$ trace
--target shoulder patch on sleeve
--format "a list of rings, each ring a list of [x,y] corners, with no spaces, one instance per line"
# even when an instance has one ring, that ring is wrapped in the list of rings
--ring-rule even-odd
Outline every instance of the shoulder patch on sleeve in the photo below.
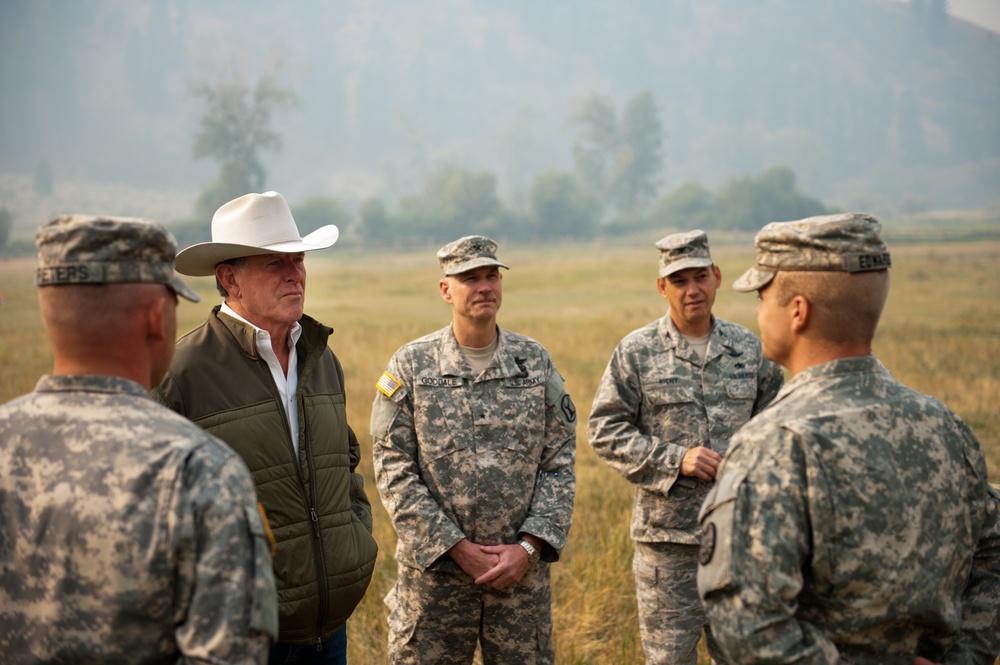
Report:
[[[700,598],[704,599],[709,592],[726,587],[732,580],[733,518],[736,498],[739,487],[745,478],[745,474],[730,474],[722,477],[706,498],[701,511],[700,519],[701,527],[698,557],[699,565],[697,580]]]
[[[387,397],[391,398],[400,387],[401,386],[400,382],[393,377],[388,372],[384,372],[376,384],[376,388]]]
[[[568,422],[572,423],[576,421],[577,414],[575,406],[573,403],[571,398],[568,394],[564,394],[561,401],[561,407]]]
[[[553,371],[550,376],[546,386],[546,402],[553,407],[558,407],[567,423],[571,424],[575,422],[577,417],[577,412],[574,404],[571,398],[565,389],[564,381],[557,371]]]

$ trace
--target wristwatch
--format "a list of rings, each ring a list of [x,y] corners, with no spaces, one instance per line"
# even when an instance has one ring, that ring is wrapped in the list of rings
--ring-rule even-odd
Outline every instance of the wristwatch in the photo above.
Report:
[[[540,559],[541,553],[537,548],[527,541],[522,539],[518,543],[526,552],[528,554],[529,562],[532,566],[536,565]]]

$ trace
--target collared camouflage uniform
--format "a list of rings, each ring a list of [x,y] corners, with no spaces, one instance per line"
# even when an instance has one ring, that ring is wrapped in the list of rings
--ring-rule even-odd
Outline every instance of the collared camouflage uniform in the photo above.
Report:
[[[141,385],[122,378],[97,376],[45,376],[33,392],[0,407],[0,661],[6,664],[57,662],[88,663],[264,663],[277,629],[276,594],[268,545],[248,469],[234,452],[189,422],[154,403]]]
[[[636,487],[630,531],[637,548],[632,568],[635,575],[642,637],[647,662],[695,662],[697,644],[706,621],[698,598],[696,585],[698,532],[697,514],[712,484],[679,474],[685,451],[703,445],[724,456],[735,431],[768,404],[781,387],[783,377],[780,367],[762,358],[760,341],[744,327],[713,317],[705,363],[679,332],[668,314],[623,338],[613,354],[596,393],[588,425],[588,439],[597,454]]]
[[[996,495],[991,495],[983,454],[973,432],[942,404],[895,381],[873,356],[837,360],[804,370],[785,386],[771,406],[736,435],[703,510],[699,586],[715,635],[734,663],[841,663],[910,665],[916,655],[946,663],[992,663],[1000,647],[1000,519]]]
[[[380,495],[398,534],[396,554],[400,577],[385,601],[389,608],[389,649],[391,663],[470,663],[479,637],[485,662],[552,663],[549,563],[558,560],[570,527],[575,489],[575,408],[547,352],[536,340],[498,328],[498,343],[492,364],[477,377],[464,358],[450,326],[401,347],[390,360],[385,372],[401,385],[390,397],[377,392],[371,419],[376,479]],[[463,538],[480,545],[515,544],[524,532],[544,540],[541,563],[529,570],[516,587],[500,590],[476,584],[445,553]]]

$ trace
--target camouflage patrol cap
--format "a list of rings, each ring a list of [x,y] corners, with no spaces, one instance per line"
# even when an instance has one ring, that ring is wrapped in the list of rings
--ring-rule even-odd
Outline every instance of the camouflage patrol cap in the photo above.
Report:
[[[665,277],[675,272],[690,268],[707,267],[713,264],[709,248],[707,234],[699,229],[692,231],[668,235],[656,242],[656,247],[660,250],[659,267],[659,277]]]
[[[759,290],[772,281],[777,271],[841,271],[850,273],[888,269],[891,264],[890,254],[879,235],[881,227],[876,217],[863,213],[844,213],[812,217],[796,221],[769,223],[755,236],[756,264],[734,282],[733,287],[736,291],[747,292]]]
[[[497,260],[495,254],[497,247],[496,242],[484,236],[474,235],[460,238],[447,244],[437,252],[437,257],[446,277],[484,266],[497,266],[509,269],[509,267]]]
[[[164,284],[176,294],[197,303],[201,298],[178,278],[174,270],[176,245],[172,235],[159,224],[146,220],[122,217],[100,217],[85,215],[69,215],[56,218],[39,228],[36,234],[38,261],[36,272],[36,286],[86,284],[137,283]]]

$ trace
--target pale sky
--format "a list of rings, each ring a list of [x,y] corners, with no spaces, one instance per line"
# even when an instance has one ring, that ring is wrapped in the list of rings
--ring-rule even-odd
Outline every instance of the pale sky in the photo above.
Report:
[[[1000,34],[1000,0],[948,0],[948,10],[950,15],[984,27]],[[909,0],[898,0],[902,2],[909,2]]]
[[[988,28],[995,32],[1000,33],[1000,0],[950,0],[948,7],[951,15],[961,18]]]

